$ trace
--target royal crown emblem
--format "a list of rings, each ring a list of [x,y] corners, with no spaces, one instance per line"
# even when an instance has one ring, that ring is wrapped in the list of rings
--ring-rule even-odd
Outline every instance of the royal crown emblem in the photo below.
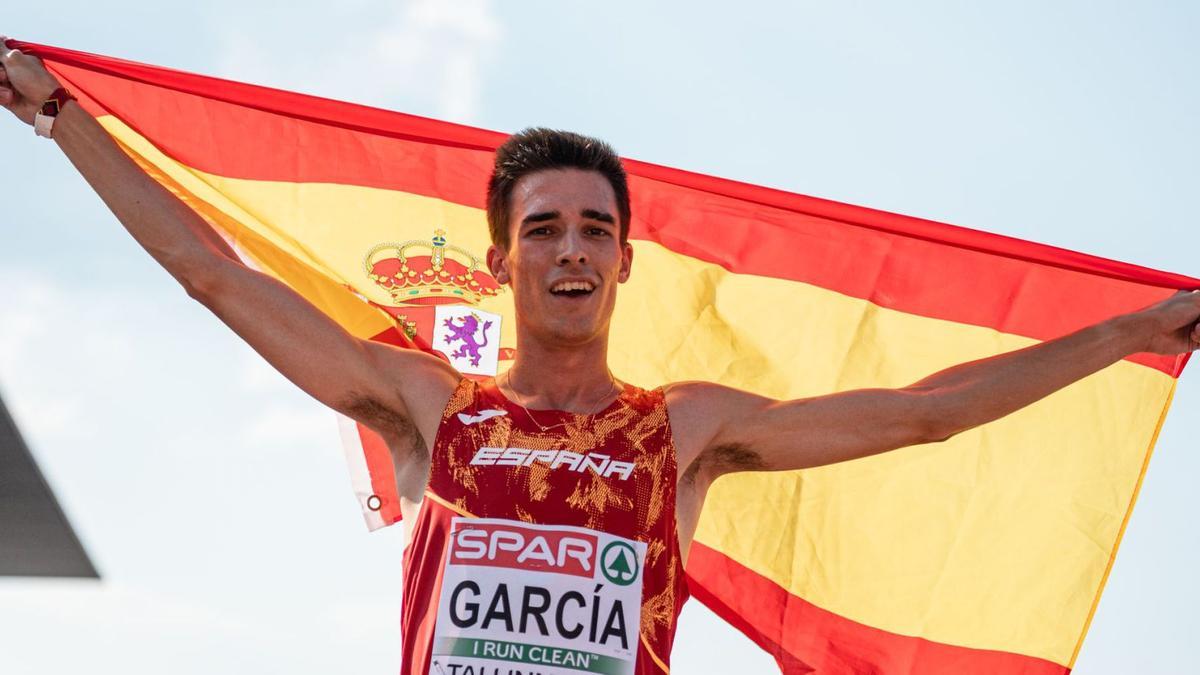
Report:
[[[364,268],[368,278],[389,293],[394,305],[436,305],[462,303],[475,305],[485,298],[497,296],[503,288],[490,274],[480,269],[482,261],[465,249],[447,243],[446,233],[439,229],[430,240],[411,240],[400,243],[384,243],[371,248],[364,260]],[[412,255],[421,250],[427,251],[430,255]]]

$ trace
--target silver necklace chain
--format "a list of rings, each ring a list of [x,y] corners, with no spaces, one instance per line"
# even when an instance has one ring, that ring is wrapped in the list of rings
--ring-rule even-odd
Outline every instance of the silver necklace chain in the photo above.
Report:
[[[513,394],[517,404],[525,413],[528,419],[544,433],[549,430],[558,427],[563,426],[565,422],[544,426],[537,422],[530,411],[524,403],[520,395],[511,385],[511,370],[505,372],[507,389]],[[616,380],[609,372],[610,383],[610,387],[604,391],[603,395],[595,401],[589,408],[594,410],[586,415],[594,415],[600,411],[600,403],[616,389],[619,391]]]

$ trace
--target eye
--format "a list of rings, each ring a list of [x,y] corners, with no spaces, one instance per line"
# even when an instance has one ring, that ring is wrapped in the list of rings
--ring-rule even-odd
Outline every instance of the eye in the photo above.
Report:
[[[527,236],[539,236],[548,234],[552,231],[549,227],[545,226],[540,226],[529,229],[526,233]]]
[[[601,236],[609,236],[610,232],[606,229],[601,227],[593,227],[589,229],[589,234]]]

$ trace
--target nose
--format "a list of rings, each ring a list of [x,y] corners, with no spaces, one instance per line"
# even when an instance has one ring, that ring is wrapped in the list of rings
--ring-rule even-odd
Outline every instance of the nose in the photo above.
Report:
[[[572,227],[561,240],[561,247],[557,257],[557,261],[558,265],[563,266],[569,265],[573,263],[578,264],[587,264],[587,254],[584,247],[584,243],[581,234]]]

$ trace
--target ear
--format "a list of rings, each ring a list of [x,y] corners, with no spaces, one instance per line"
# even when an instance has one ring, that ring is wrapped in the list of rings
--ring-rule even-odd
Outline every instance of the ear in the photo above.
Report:
[[[505,285],[511,283],[511,276],[507,251],[493,244],[489,246],[486,256],[487,263],[489,270],[498,283]]]
[[[633,249],[630,243],[626,242],[622,244],[622,254],[621,263],[618,275],[618,279],[619,283],[624,283],[630,278],[633,255]]]

